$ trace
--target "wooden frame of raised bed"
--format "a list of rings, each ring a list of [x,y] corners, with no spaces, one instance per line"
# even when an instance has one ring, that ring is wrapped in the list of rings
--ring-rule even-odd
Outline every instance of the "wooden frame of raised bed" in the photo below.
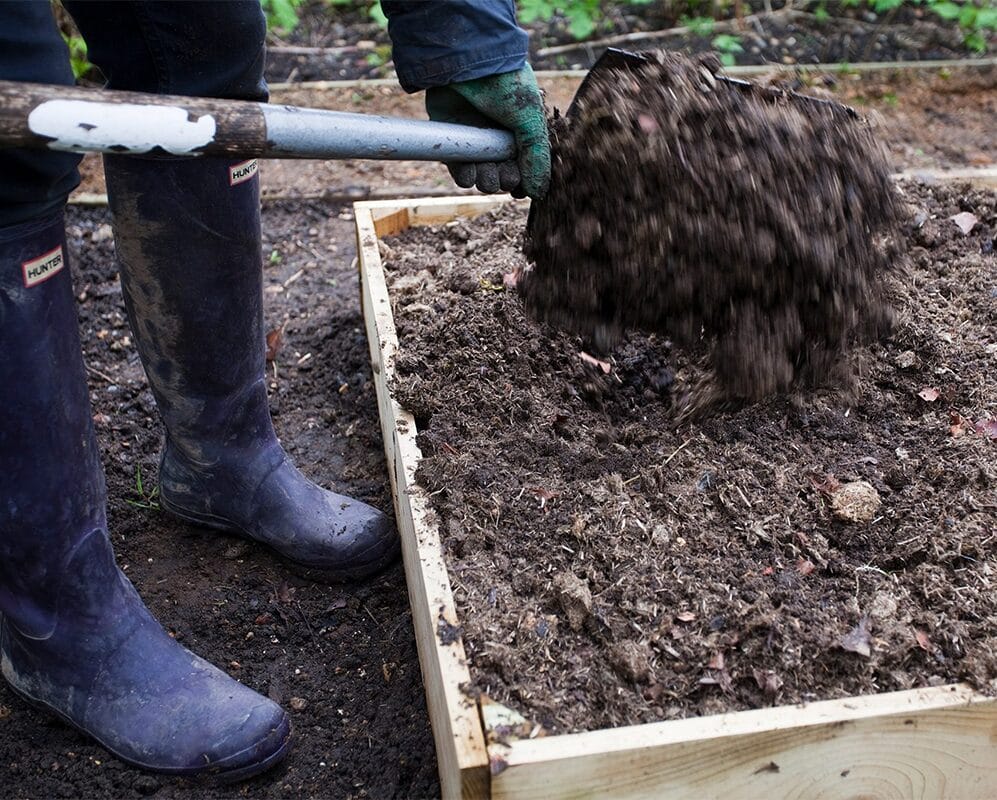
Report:
[[[445,798],[554,798],[611,796],[615,798],[809,797],[984,798],[997,798],[997,701],[961,684],[724,714],[567,735],[532,738],[519,715],[493,702],[472,700],[461,691],[470,676],[437,525],[425,492],[415,480],[421,454],[417,445],[415,420],[391,397],[390,386],[398,344],[377,238],[398,233],[413,225],[441,224],[460,216],[474,216],[508,202],[508,198],[452,197],[354,203],[364,312],[385,447],[421,665]]]

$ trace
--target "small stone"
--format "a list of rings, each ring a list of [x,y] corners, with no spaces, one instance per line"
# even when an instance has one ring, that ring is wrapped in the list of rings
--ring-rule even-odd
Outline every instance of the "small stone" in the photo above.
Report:
[[[308,701],[304,698],[298,697],[292,697],[289,702],[291,709],[295,711],[301,711],[308,707]]]
[[[554,579],[554,587],[560,606],[567,618],[569,627],[576,632],[581,630],[587,617],[591,613],[592,603],[592,596],[586,582],[569,572],[561,572]]]
[[[910,349],[899,354],[896,358],[894,362],[898,369],[910,369],[916,365],[918,361],[916,354]]]
[[[831,497],[831,507],[833,515],[839,520],[848,523],[859,523],[872,521],[881,504],[881,500],[877,491],[872,485],[865,481],[856,481],[843,484]]]
[[[609,651],[610,664],[620,677],[630,682],[637,683],[647,682],[651,676],[650,660],[647,647],[633,641],[625,641],[614,644]]]
[[[139,794],[143,796],[149,796],[157,792],[160,788],[160,783],[156,778],[151,775],[138,775],[133,783],[133,789]]]
[[[898,604],[896,599],[888,592],[880,591],[874,597],[868,609],[869,616],[873,619],[880,620],[886,620],[891,619],[895,616],[898,609]]]

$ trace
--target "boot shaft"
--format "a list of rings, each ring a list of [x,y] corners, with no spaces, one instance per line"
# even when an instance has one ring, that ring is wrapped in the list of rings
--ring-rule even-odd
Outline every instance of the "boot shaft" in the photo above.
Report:
[[[54,623],[56,587],[61,583],[75,547],[95,530],[105,530],[105,488],[94,433],[64,235],[62,211],[55,215],[0,230],[0,406],[5,410],[0,430],[0,611],[28,635],[42,637],[49,634]]]
[[[259,183],[254,162],[235,163],[225,159],[158,160],[105,156],[105,168],[124,298],[132,330],[170,439],[195,460],[209,457],[199,451],[204,442],[251,448],[255,440],[272,435],[264,380],[265,354],[262,301],[262,265],[259,212]]]

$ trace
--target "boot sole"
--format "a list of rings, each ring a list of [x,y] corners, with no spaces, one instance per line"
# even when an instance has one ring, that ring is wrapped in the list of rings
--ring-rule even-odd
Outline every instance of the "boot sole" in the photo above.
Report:
[[[400,553],[400,540],[396,537],[393,545],[376,559],[348,567],[319,567],[295,560],[283,554],[279,550],[256,538],[242,528],[218,516],[190,511],[176,506],[160,494],[159,501],[161,508],[174,516],[194,525],[229,534],[265,546],[290,567],[294,573],[309,580],[324,583],[340,583],[353,582],[371,577],[382,571],[396,561]]]
[[[220,785],[235,783],[254,777],[276,766],[289,755],[292,745],[291,726],[289,721],[287,732],[277,750],[261,761],[228,770],[221,766],[182,768],[159,767],[131,759],[108,745],[92,732],[87,730],[58,709],[39,699],[27,694],[9,681],[6,682],[13,694],[30,706],[39,710],[53,715],[72,728],[80,732],[94,741],[122,762],[140,770],[166,776],[183,777],[201,782]]]

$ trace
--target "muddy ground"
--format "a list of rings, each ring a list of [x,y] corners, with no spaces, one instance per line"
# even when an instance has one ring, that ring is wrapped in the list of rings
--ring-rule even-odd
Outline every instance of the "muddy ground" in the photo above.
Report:
[[[662,335],[633,333],[602,362],[582,350],[582,341],[528,319],[508,276],[521,266],[522,207],[433,229],[412,229],[386,242],[385,265],[400,339],[395,397],[416,416],[423,459],[418,474],[438,518],[475,688],[558,733],[965,681],[984,691],[997,692],[997,601],[993,589],[997,527],[997,379],[992,368],[997,346],[997,199],[993,192],[906,184],[900,193],[910,210],[911,268],[884,281],[898,320],[888,339],[861,349],[856,384],[843,393],[832,386],[684,420],[682,398],[700,379],[706,361]]]
[[[612,2],[597,3],[591,32],[580,41],[570,32],[571,17],[557,10],[549,20],[530,20],[520,12],[520,22],[530,35],[531,60],[537,69],[588,68],[605,45],[605,37],[626,37],[620,44],[633,48],[662,47],[678,52],[699,53],[709,50],[717,33],[737,37],[738,48],[730,48],[729,55],[737,64],[808,63],[948,59],[980,55],[966,44],[964,32],[921,7],[902,6],[876,13],[865,4],[847,4],[838,0],[810,0],[786,4],[757,0],[708,8],[699,4]],[[392,74],[391,47],[387,32],[364,14],[363,3],[329,3],[315,0],[301,5],[299,26],[288,32],[271,31],[267,78],[276,81],[304,81],[378,77]],[[719,17],[709,28],[703,28],[703,15]],[[687,19],[700,17],[700,26],[687,27]],[[739,7],[744,17],[740,22],[733,17]],[[992,35],[983,44],[993,46]]]
[[[332,587],[308,583],[291,575],[277,558],[246,542],[196,529],[157,510],[154,493],[162,429],[127,327],[114,265],[107,211],[71,208],[67,222],[97,433],[108,481],[110,528],[118,559],[155,615],[183,644],[290,710],[297,740],[287,764],[249,783],[220,789],[144,774],[125,766],[77,732],[20,702],[0,683],[0,796],[13,798],[242,797],[431,797],[438,794],[436,766],[401,566],[361,585]],[[267,329],[284,326],[283,343],[271,372],[271,403],[278,434],[302,471],[326,487],[356,496],[385,510],[391,507],[359,302],[349,210],[323,204],[270,204],[263,215]]]

